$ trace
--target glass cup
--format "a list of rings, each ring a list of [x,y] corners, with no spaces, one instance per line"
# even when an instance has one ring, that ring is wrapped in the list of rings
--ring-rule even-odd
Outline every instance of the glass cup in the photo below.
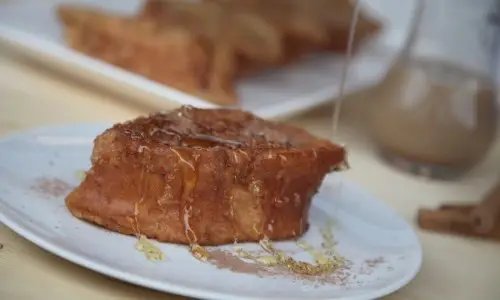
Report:
[[[498,114],[496,85],[492,77],[492,53],[494,46],[495,26],[489,21],[488,14],[494,1],[435,0],[418,0],[411,32],[405,45],[382,82],[375,88],[371,98],[368,122],[372,140],[382,158],[392,165],[409,172],[440,179],[453,179],[462,176],[483,159],[495,140]]]

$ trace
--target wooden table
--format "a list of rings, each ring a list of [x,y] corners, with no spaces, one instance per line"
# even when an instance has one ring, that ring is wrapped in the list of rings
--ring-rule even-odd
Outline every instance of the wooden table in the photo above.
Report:
[[[114,96],[48,71],[0,48],[0,135],[42,125],[59,124],[87,121],[118,121],[134,117],[147,110],[120,101]],[[185,299],[183,298],[151,291],[113,280],[70,263],[40,249],[0,224],[0,242],[5,246],[0,251],[0,299],[12,300],[59,299],[87,300],[92,299]],[[477,200],[493,183],[497,176],[497,167],[500,160],[500,151],[495,150],[487,162],[481,166],[469,177],[458,183],[429,182],[395,171],[376,159],[359,123],[352,121],[362,113],[363,94],[350,99],[345,106],[344,119],[340,127],[339,139],[348,146],[352,168],[345,175],[389,205],[413,225],[416,211],[421,206],[435,206],[444,201],[464,201]],[[448,236],[419,232],[424,251],[424,262],[420,274],[406,288],[384,299],[402,300],[417,299],[453,299],[458,300],[483,299],[487,300],[500,299],[500,244]],[[323,107],[288,121],[302,126],[316,134],[328,137],[330,128],[331,108]]]

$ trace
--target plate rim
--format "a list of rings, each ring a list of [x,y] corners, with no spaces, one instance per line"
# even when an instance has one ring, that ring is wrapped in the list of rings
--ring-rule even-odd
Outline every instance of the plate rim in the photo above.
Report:
[[[201,299],[226,300],[255,300],[263,298],[248,296],[237,296],[201,289],[195,289],[177,284],[173,284],[166,281],[161,283],[155,280],[148,279],[125,271],[121,271],[103,264],[98,263],[81,255],[72,253],[71,251],[48,241],[14,220],[10,217],[8,211],[0,211],[0,222],[14,232],[39,247],[65,260],[100,274],[135,285],[166,293],[188,297],[193,297]],[[411,265],[412,269],[407,274],[391,284],[366,295],[339,297],[333,298],[323,297],[314,299],[319,300],[364,300],[375,299],[389,295],[405,286],[415,278],[421,269],[423,261],[423,251],[422,244],[418,235],[411,224],[396,213],[390,206],[379,200],[374,196],[348,179],[342,176],[342,181],[351,188],[355,188],[359,192],[363,193],[365,199],[369,198],[373,202],[394,214],[398,218],[406,225],[418,245],[417,252],[416,261]],[[66,125],[54,125],[42,126],[20,131],[5,135],[0,138],[0,147],[11,140],[31,134],[42,133],[52,130],[91,127],[96,128],[101,126],[105,127],[105,123],[75,123]],[[268,298],[274,300],[290,300],[290,298]]]

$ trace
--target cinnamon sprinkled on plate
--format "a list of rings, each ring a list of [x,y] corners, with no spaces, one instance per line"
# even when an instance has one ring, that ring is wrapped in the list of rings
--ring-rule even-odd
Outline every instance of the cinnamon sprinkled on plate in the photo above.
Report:
[[[42,196],[57,197],[63,197],[67,195],[74,187],[68,183],[64,181],[57,178],[49,178],[41,177],[36,179],[34,184],[31,186],[31,190],[35,191]]]

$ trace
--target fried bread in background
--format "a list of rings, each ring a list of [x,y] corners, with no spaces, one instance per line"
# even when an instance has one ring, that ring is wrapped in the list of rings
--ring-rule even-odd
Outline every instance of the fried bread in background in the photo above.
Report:
[[[202,0],[208,2],[213,2],[232,7],[234,9],[245,10],[260,16],[274,26],[278,31],[283,33],[285,44],[285,58],[282,62],[287,63],[301,57],[304,54],[317,51],[329,51],[337,53],[345,53],[347,49],[347,44],[350,27],[355,8],[350,0],[228,0]],[[380,31],[382,23],[367,15],[362,9],[358,16],[354,38],[353,48],[354,52],[358,49],[362,41]],[[161,2],[165,0],[148,0],[146,7],[154,2]]]
[[[248,10],[237,9],[228,5],[221,5],[215,2],[193,2],[170,0],[152,0],[145,3],[139,17],[149,20],[153,20],[166,26],[180,26],[188,28],[206,40],[211,45],[214,56],[214,73],[223,72],[229,68],[236,71],[232,74],[239,78],[242,74],[241,70],[247,65],[258,66],[266,66],[275,65],[284,58],[283,33],[258,15]]]
[[[215,75],[213,70],[214,60],[214,52],[210,50],[210,44],[202,39],[195,33],[182,26],[164,26],[151,20],[128,16],[122,16],[110,14],[86,7],[71,5],[62,5],[58,10],[59,16],[64,26],[64,34],[66,42],[75,50],[159,82],[198,96],[220,105],[233,105],[237,103],[233,80],[234,66],[227,64],[219,67]],[[220,53],[221,59],[226,59],[225,53]]]
[[[277,32],[281,33],[280,40],[282,44],[283,53],[277,59],[262,63],[257,60],[249,60],[244,57],[239,60],[238,74],[247,75],[254,73],[266,67],[286,65],[298,60],[304,56],[313,52],[326,51],[337,53],[345,53],[347,49],[347,44],[351,20],[354,13],[354,7],[349,0],[217,0],[205,0],[201,2],[189,2],[196,6],[205,3],[214,3],[222,8],[230,17],[221,17],[226,25],[231,26],[230,16],[243,13],[257,16],[274,28]],[[362,10],[359,15],[354,38],[353,51],[357,50],[362,41],[375,34],[381,29],[381,24],[376,20],[368,17]],[[162,20],[166,18],[165,13],[171,7],[182,1],[176,0],[147,0],[141,11],[142,17]],[[240,39],[247,39],[247,33],[239,31]]]
[[[346,0],[209,0],[199,1],[165,0],[146,0],[138,14],[130,16],[121,16],[86,7],[66,4],[59,7],[58,13],[64,28],[65,38],[70,47],[78,51],[151,79],[205,99],[220,105],[237,105],[236,81],[267,68],[290,64],[313,52],[326,51],[345,54],[351,19],[355,8]],[[362,11],[358,20],[354,44],[355,51],[362,41],[378,32],[381,27],[380,23],[367,17]]]

